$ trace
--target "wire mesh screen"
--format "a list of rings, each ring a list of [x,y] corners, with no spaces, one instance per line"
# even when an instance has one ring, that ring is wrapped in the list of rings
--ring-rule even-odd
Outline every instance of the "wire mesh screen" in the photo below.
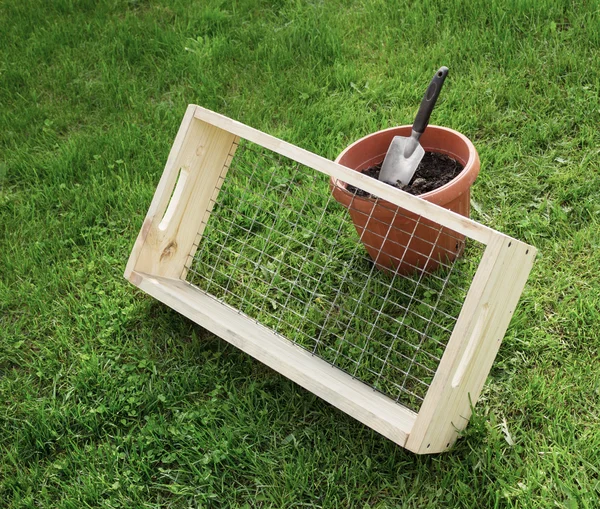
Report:
[[[217,197],[195,254],[188,265],[188,281],[207,293],[405,406],[417,412],[432,380],[483,252],[483,246],[460,235],[403,211],[397,207],[338,182],[332,183],[327,176],[242,139]]]

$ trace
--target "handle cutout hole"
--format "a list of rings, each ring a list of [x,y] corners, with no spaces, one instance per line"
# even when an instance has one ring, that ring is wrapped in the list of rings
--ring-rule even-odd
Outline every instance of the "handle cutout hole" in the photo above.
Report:
[[[475,353],[476,346],[485,324],[489,310],[489,304],[485,303],[483,307],[467,343],[466,347],[451,383],[452,388],[457,388],[461,383]]]
[[[181,168],[178,175],[176,184],[175,186],[166,211],[158,227],[159,231],[165,231],[168,227],[178,207],[189,174],[188,170]]]

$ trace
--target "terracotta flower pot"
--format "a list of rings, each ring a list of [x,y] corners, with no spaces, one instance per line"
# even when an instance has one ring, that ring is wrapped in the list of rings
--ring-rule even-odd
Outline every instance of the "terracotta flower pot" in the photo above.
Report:
[[[408,274],[423,270],[430,272],[454,259],[462,253],[464,246],[464,236],[383,200],[356,196],[348,191],[345,183],[332,178],[330,183],[334,198],[348,209],[357,231],[369,254],[379,268]],[[470,213],[470,188],[479,173],[480,165],[479,156],[471,141],[459,132],[447,128],[429,125],[420,140],[425,150],[445,154],[461,163],[463,171],[449,183],[433,191],[420,195],[421,198],[468,217]],[[337,157],[336,162],[357,171],[370,167],[382,161],[394,136],[410,136],[412,126],[400,126],[376,132],[358,140],[348,147]]]

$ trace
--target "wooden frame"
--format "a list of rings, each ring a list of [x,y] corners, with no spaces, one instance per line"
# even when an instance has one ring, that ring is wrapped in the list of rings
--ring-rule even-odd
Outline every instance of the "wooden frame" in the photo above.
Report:
[[[472,406],[478,398],[531,269],[536,252],[535,248],[480,224],[233,120],[195,105],[190,105],[185,114],[152,202],[127,264],[125,277],[139,288],[327,401],[402,446],[416,453],[435,453],[449,449],[468,422]],[[485,250],[455,326],[430,387],[418,413],[411,411],[271,331],[212,298],[185,280],[189,264],[202,235],[202,226],[207,220],[241,137],[304,165],[358,187],[484,244]]]

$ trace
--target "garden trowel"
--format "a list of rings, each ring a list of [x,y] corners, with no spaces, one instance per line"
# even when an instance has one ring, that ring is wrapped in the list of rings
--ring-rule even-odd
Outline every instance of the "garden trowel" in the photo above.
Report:
[[[395,185],[398,181],[405,186],[409,184],[425,152],[419,141],[428,124],[431,113],[434,107],[449,69],[443,65],[434,75],[424,96],[412,126],[412,133],[410,137],[394,136],[382,165],[379,180]]]

